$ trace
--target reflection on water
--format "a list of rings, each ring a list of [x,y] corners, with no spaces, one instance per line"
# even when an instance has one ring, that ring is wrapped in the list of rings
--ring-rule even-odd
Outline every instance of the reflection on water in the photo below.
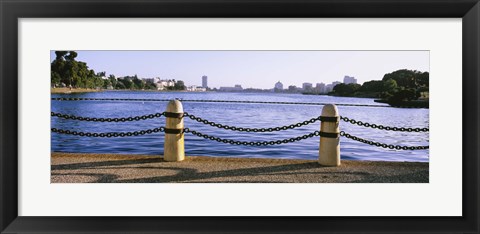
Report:
[[[320,115],[322,106],[227,103],[205,103],[183,102],[184,111],[214,122],[239,127],[261,128],[282,126],[303,121]],[[143,92],[112,91],[108,92],[63,95],[52,93],[52,97],[107,98],[164,99],[175,99],[239,100],[279,102],[315,102],[378,105],[371,99],[322,96],[293,94],[255,93],[216,93],[212,92],[198,93],[176,92]],[[315,137],[297,142],[279,145],[258,147],[231,145],[208,140],[188,134],[185,137],[185,149],[187,155],[281,158],[316,159],[318,155],[319,138]],[[52,133],[52,151],[66,152],[146,154],[158,155],[163,153],[163,133],[133,137],[117,138],[92,138]],[[52,101],[52,111],[72,115],[94,117],[125,117],[149,114],[165,111],[167,102],[83,101]],[[429,127],[429,109],[405,109],[395,108],[338,106],[340,115],[370,123],[401,127]],[[428,161],[429,150],[409,151],[384,149],[343,138],[341,138],[341,159],[396,161]],[[300,136],[319,129],[319,122],[298,128],[279,132],[253,133],[237,132],[216,128],[185,118],[185,127],[218,137],[244,141],[268,141]],[[51,117],[51,127],[88,132],[112,132],[144,130],[166,125],[164,117],[160,118],[133,122],[116,123],[102,122],[82,122]],[[428,145],[428,132],[418,133],[385,131],[357,126],[342,121],[339,128],[346,132],[369,140],[398,145]]]

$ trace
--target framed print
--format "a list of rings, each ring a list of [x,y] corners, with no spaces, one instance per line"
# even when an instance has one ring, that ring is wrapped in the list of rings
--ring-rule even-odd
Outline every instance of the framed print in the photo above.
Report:
[[[1,1],[1,156],[1,233],[125,233],[290,232],[294,233],[383,232],[431,232],[478,233],[478,153],[479,1],[338,1],[142,1],[39,1]]]

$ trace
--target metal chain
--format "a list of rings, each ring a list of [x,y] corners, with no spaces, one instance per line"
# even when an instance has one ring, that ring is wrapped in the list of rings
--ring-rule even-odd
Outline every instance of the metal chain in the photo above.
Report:
[[[286,126],[277,127],[265,128],[250,128],[238,127],[220,124],[197,117],[195,115],[184,112],[184,116],[201,123],[215,127],[224,129],[228,130],[244,132],[268,132],[279,131],[283,130],[292,129],[310,124],[320,120],[320,116],[315,118],[294,124],[293,124]]]
[[[194,135],[202,138],[211,140],[223,143],[226,143],[235,145],[256,146],[278,145],[283,144],[299,141],[320,135],[320,131],[316,131],[308,134],[297,137],[280,140],[272,141],[246,142],[248,141],[237,141],[229,139],[224,139],[217,137],[212,136],[196,131],[186,128],[185,127],[184,132],[193,134]]]
[[[393,127],[380,125],[374,124],[366,123],[345,117],[341,116],[340,118],[344,121],[349,123],[358,125],[360,126],[373,128],[383,130],[392,131],[411,132],[427,132],[430,130],[427,128],[413,128],[397,127]]]
[[[244,101],[238,100],[240,101],[230,100],[206,100],[184,99],[178,99],[179,101],[184,102],[196,102],[219,103],[238,103],[261,104],[271,104],[294,105],[326,105],[332,103],[324,103],[302,102],[278,102],[256,101]],[[129,101],[146,102],[144,101],[153,102],[153,101],[158,102],[171,101],[171,99],[137,99],[115,98],[51,98],[51,100],[56,101]],[[386,105],[375,105],[355,104],[337,103],[334,105],[341,106],[352,106],[375,107],[391,107]]]
[[[58,101],[169,101],[172,99],[139,99],[121,98],[51,98],[51,100]]]
[[[95,137],[123,137],[136,136],[148,134],[151,134],[165,131],[165,127],[161,127],[157,128],[131,132],[114,132],[100,133],[80,132],[75,131],[52,128],[51,127],[51,131],[57,133],[62,134],[66,134],[78,136]]]
[[[77,120],[81,121],[102,122],[119,122],[134,121],[145,120],[149,119],[158,118],[166,114],[164,113],[166,112],[146,115],[140,116],[116,118],[103,118],[85,117],[70,115],[52,112],[51,111],[51,116],[60,117],[58,118]]]
[[[196,136],[206,139],[213,140],[218,142],[231,144],[235,145],[256,146],[278,145],[283,144],[304,140],[316,136],[320,136],[320,131],[317,131],[297,137],[290,138],[281,140],[271,141],[250,142],[242,141],[237,141],[229,139],[224,139],[217,137],[212,136],[196,131],[185,128],[183,132],[190,133]],[[56,133],[63,134],[73,135],[77,136],[96,137],[121,137],[138,136],[147,134],[151,134],[161,132],[165,132],[165,127],[159,127],[159,128],[130,132],[112,132],[102,133],[80,132],[75,131],[71,130],[66,130],[54,128],[51,128],[51,131]],[[367,144],[385,148],[401,150],[420,150],[429,149],[429,146],[408,146],[390,145],[383,143],[376,142],[357,137],[341,131],[339,135],[353,140],[361,142]]]
[[[361,142],[366,144],[373,145],[379,147],[392,149],[403,150],[420,150],[429,149],[429,146],[409,146],[391,145],[368,140],[354,136],[344,132],[345,131],[341,131],[339,136],[343,136],[350,139]]]

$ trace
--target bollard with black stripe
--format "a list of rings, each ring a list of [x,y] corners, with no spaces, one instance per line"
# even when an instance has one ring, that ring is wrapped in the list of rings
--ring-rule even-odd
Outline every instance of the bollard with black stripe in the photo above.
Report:
[[[323,107],[322,112],[320,119],[321,120],[320,133],[319,157],[318,161],[320,165],[325,166],[340,166],[341,163],[340,158],[340,154],[339,117],[338,110],[336,106],[332,104],[328,104]]]
[[[185,159],[184,140],[184,135],[183,131],[184,127],[183,116],[184,113],[182,103],[178,100],[172,100],[168,103],[166,111],[164,115],[166,118],[165,134],[164,149],[164,160],[172,162],[177,161],[181,161]]]

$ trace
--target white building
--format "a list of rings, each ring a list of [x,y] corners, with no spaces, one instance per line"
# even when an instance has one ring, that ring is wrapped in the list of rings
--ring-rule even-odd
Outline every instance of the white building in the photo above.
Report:
[[[283,90],[283,84],[279,81],[275,84],[274,89],[275,90]]]
[[[199,87],[195,85],[191,85],[193,86],[188,86],[186,89],[186,91],[195,92],[205,92],[206,90],[206,88],[204,87]]]
[[[345,84],[357,84],[357,79],[353,78],[355,77],[345,76],[343,82]]]
[[[221,87],[220,86],[219,91],[226,92],[232,92],[241,91],[243,90],[242,86],[237,84],[238,85],[236,85],[233,87]]]
[[[155,84],[155,85],[158,91],[159,90],[165,90],[166,88],[166,86],[165,86],[160,82],[156,83]]]
[[[168,88],[166,87],[171,87],[175,86],[175,82],[174,82],[171,80],[160,80],[155,83],[155,84],[157,88],[157,90],[164,90]]]

